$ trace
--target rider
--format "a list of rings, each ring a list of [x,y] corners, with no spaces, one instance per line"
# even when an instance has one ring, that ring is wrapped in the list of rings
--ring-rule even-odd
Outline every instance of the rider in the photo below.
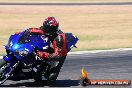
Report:
[[[66,47],[67,47],[66,41],[66,37],[64,33],[58,28],[59,26],[59,22],[53,17],[48,17],[48,19],[47,17],[43,23],[43,26],[39,28],[41,29],[41,30],[45,32],[45,34],[49,39],[51,43],[51,45],[50,45],[52,48],[49,53],[47,52],[38,51],[37,54],[40,58],[42,58],[46,59],[50,61],[52,61],[55,63],[52,65],[56,65],[55,62],[59,61],[59,64],[57,66],[53,66],[52,70],[49,72],[49,77],[47,77],[51,80],[56,80],[57,77],[59,73],[65,59],[67,55],[67,51]]]
[[[44,35],[49,38],[50,42],[50,47],[52,47],[48,50],[51,52],[46,52],[38,51],[37,53],[38,57],[46,59],[49,61],[55,62],[54,63],[53,65],[56,65],[54,66],[53,67],[51,71],[53,72],[49,72],[49,79],[53,80],[57,80],[56,79],[62,66],[65,59],[67,55],[67,50],[66,37],[64,33],[58,28],[59,26],[59,22],[53,17],[49,17],[45,19],[43,23],[43,24],[44,25],[39,28],[30,28],[29,31],[35,33],[33,32]],[[57,66],[55,63],[58,62],[59,60],[59,64]]]
[[[37,54],[40,58],[44,58],[48,60],[58,60],[63,59],[67,56],[66,43],[66,38],[64,33],[58,28],[59,26],[59,22],[53,17],[48,17],[48,19],[47,17],[43,23],[43,26],[39,28],[41,29],[41,30],[45,32],[45,34],[49,39],[51,43],[51,45],[53,48],[53,52],[51,53],[43,52],[41,51],[37,52]]]

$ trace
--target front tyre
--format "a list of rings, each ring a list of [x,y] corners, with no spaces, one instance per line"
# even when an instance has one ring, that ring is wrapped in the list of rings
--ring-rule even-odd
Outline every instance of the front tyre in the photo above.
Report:
[[[9,66],[9,64],[3,59],[1,59],[0,62],[0,84],[3,84],[6,80],[8,77],[8,75],[5,76],[6,70]]]
[[[1,59],[0,62],[0,68],[6,64],[7,62],[3,59]]]
[[[11,74],[19,63],[7,63],[7,62],[3,60],[1,61],[0,62],[1,65],[0,70],[0,84],[2,84],[9,78]],[[3,65],[3,66],[2,67],[2,65]]]

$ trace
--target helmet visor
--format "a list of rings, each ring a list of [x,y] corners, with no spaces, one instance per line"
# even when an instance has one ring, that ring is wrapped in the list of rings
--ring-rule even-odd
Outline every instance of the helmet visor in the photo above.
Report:
[[[55,32],[56,34],[56,30],[57,28],[53,26],[49,26],[51,27],[45,27],[45,31],[46,35],[49,35],[47,36],[51,35],[52,36]]]

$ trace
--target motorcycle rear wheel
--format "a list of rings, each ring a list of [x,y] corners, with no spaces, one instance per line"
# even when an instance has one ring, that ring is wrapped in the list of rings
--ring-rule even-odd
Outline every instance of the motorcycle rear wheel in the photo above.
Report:
[[[50,83],[51,84],[55,82],[59,74],[61,67],[62,67],[65,60],[65,58],[64,58],[60,60],[58,65],[56,67],[50,68],[51,69],[47,72],[46,73],[46,80],[42,80],[42,74],[37,74],[34,76],[34,80],[37,82],[41,82]]]
[[[65,60],[65,58],[62,58],[59,62],[59,63],[56,67],[52,68],[50,72],[49,79],[47,79],[53,83],[55,82],[57,78],[62,67]]]

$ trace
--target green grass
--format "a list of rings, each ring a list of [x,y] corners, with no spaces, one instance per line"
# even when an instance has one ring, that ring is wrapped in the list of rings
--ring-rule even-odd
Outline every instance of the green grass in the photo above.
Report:
[[[76,36],[80,39],[78,40],[84,41],[88,41],[89,42],[99,40],[103,39],[99,36],[97,35],[78,35]]]
[[[132,2],[132,0],[0,0],[0,2],[129,2],[127,1]]]
[[[0,6],[0,13],[1,11],[0,18],[0,54],[5,54],[5,50],[3,46],[3,45],[7,44],[8,39],[10,35],[15,33],[15,32],[23,30],[24,28],[31,27],[37,27],[41,26],[44,19],[48,16],[55,16],[60,22],[60,28],[65,32],[71,32],[76,35],[79,39],[79,40],[77,44],[78,49],[73,49],[73,51],[82,50],[95,50],[123,48],[125,48],[132,47],[132,7],[130,6],[78,6],[60,6],[51,6],[53,7],[47,6],[22,6],[24,7],[18,6]]]

